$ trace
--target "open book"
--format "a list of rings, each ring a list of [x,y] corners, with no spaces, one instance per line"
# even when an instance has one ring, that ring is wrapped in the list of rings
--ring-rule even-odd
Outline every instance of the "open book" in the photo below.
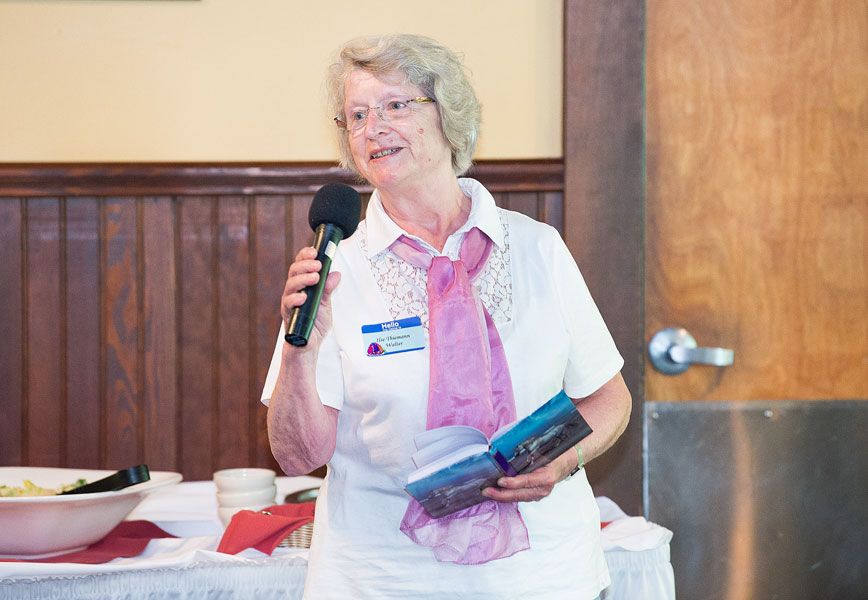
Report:
[[[478,429],[468,426],[447,426],[423,432],[415,436],[417,451],[411,456],[417,469],[409,475],[405,490],[417,499],[430,516],[438,518],[487,500],[481,493],[482,489],[496,485],[496,481],[504,475],[513,476],[532,471],[549,463],[591,433],[591,429],[565,392],[561,391],[530,415],[500,429],[490,440]]]

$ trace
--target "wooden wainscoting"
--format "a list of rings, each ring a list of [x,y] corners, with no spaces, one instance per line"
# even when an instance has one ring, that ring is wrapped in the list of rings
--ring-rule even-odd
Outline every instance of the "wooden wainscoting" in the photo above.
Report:
[[[213,164],[0,165],[0,464],[118,468],[144,462],[154,469],[180,471],[186,479],[208,479],[215,469],[237,466],[275,466],[267,442],[264,407],[258,402],[279,324],[278,304],[290,258],[312,238],[306,215],[314,191],[328,180],[352,183],[352,176],[330,164]],[[479,163],[471,174],[490,187],[500,205],[552,224],[563,234],[563,169],[560,161],[495,161]],[[359,186],[366,198],[371,190]]]

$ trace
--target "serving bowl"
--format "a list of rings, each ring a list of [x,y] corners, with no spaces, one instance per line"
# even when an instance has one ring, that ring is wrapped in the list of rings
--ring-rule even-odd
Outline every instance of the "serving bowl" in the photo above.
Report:
[[[0,497],[0,558],[34,559],[48,557],[83,549],[104,537],[133,510],[145,495],[156,489],[181,482],[182,477],[179,473],[150,471],[150,480],[118,491],[65,495]],[[44,488],[56,488],[82,478],[90,482],[110,475],[115,471],[35,467],[0,467],[0,484],[21,487],[25,478]]]

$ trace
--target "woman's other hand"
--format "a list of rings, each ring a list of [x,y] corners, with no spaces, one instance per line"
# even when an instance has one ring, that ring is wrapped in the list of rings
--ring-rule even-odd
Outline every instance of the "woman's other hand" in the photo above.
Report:
[[[538,501],[548,496],[552,491],[557,483],[567,478],[576,466],[578,459],[577,452],[569,450],[550,463],[530,473],[511,477],[503,477],[498,480],[498,486],[484,489],[482,493],[486,497],[499,502],[519,502]]]
[[[631,396],[619,372],[595,392],[583,399],[573,401],[581,410],[582,415],[591,427],[594,432],[581,442],[585,463],[589,462],[612,446],[625,429],[630,418],[632,403]],[[530,473],[512,477],[504,477],[498,480],[498,486],[486,488],[482,493],[487,497],[501,502],[537,501],[549,495],[557,483],[568,477],[578,463],[578,454],[573,450],[568,450],[549,464]]]

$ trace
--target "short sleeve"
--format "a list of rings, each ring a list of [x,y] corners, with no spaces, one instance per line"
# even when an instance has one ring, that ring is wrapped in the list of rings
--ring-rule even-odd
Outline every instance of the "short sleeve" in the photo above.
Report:
[[[343,407],[344,389],[340,353],[332,330],[325,338],[321,344],[317,360],[316,386],[321,402],[325,405],[339,410]],[[260,401],[267,406],[273,393],[277,381],[281,363],[285,331],[285,326],[282,322],[279,331]]]
[[[284,325],[282,323],[278,333],[276,344],[274,349],[264,385],[261,396],[260,401],[267,406],[273,393],[277,381],[282,355],[282,344],[285,343],[284,338]]]
[[[571,341],[567,366],[564,377],[564,390],[570,397],[577,398],[587,397],[601,387],[620,371],[624,363],[607,328],[576,263],[560,236],[555,234],[552,265],[555,289],[558,295],[558,300]]]

